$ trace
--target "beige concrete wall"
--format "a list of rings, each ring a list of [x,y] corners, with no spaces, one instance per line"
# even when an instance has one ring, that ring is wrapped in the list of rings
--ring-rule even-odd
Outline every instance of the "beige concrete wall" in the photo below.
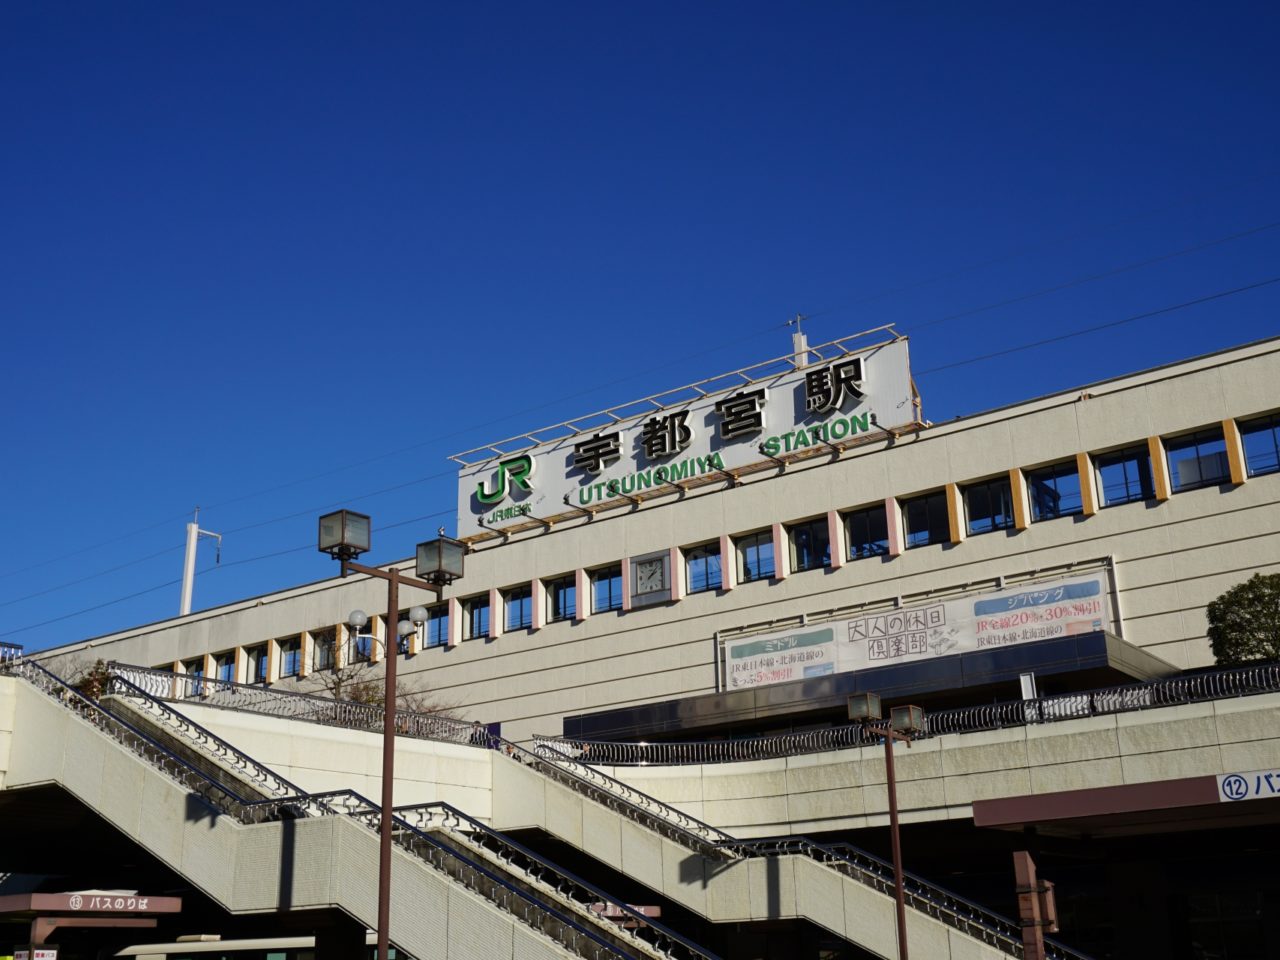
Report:
[[[897,558],[850,561],[837,570],[811,571],[624,613],[611,612],[426,651],[401,661],[402,683],[427,686],[471,718],[503,721],[506,735],[522,740],[534,733],[559,733],[564,715],[713,691],[714,634],[806,616],[817,619],[847,608],[1114,557],[1122,635],[1181,668],[1209,663],[1203,609],[1208,600],[1254,573],[1280,570],[1280,474],[1173,495],[1169,500],[1105,508],[1093,516],[1034,523],[1026,530],[967,537],[961,544],[910,549]],[[460,598],[671,548],[680,547],[958,483],[1043,464],[1272,410],[1280,404],[1280,341],[1270,341],[935,426],[914,437],[852,449],[834,464],[825,456],[789,467],[785,474],[760,473],[736,488],[708,487],[625,511],[480,544],[467,559],[467,576],[445,592]],[[386,601],[382,583],[353,578],[316,583],[68,648],[75,655],[157,665],[341,622],[353,606],[377,612]],[[410,589],[401,596],[404,607],[427,598]]]
[[[246,827],[216,813],[97,729],[30,686],[18,683],[9,698],[16,702],[16,724],[7,788],[56,783],[231,912],[263,912],[340,907],[369,926],[376,920],[377,834],[343,816]],[[392,865],[392,939],[413,954],[461,960],[568,958],[571,954],[397,848]]]
[[[378,804],[381,794],[382,738],[380,733],[350,730],[183,702],[174,706],[187,716],[309,793],[351,789]],[[396,806],[441,801],[449,803],[485,821],[490,815],[491,779],[490,751],[464,745],[399,737],[396,742],[396,786],[394,800]]]
[[[982,732],[937,737],[894,750],[901,818],[905,822],[971,817],[973,801],[1280,767],[1280,694],[1268,694]],[[866,747],[774,760],[697,766],[600,768],[605,772],[694,817],[739,837],[799,834],[882,825],[889,821],[883,747]]]
[[[804,856],[791,856],[731,861],[709,860],[506,758],[494,757],[494,826],[501,830],[536,828],[547,832],[715,923],[804,917],[882,957],[896,957],[894,906],[892,898]],[[955,960],[999,957],[1005,955],[915,910],[908,910],[907,930],[913,956]]]
[[[14,678],[0,676],[0,789],[4,789],[6,777],[10,764],[10,756],[13,739],[13,729],[16,705],[14,688],[17,682]]]

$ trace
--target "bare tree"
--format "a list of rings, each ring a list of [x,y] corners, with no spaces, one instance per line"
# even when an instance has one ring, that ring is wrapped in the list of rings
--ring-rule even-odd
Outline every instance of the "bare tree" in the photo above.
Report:
[[[369,705],[381,708],[385,702],[385,681],[383,675],[371,673],[367,663],[354,663],[339,668],[312,673],[319,689],[310,691],[339,700]],[[397,710],[439,716],[451,719],[460,719],[458,703],[443,699],[426,684],[423,672],[407,675],[397,683]]]

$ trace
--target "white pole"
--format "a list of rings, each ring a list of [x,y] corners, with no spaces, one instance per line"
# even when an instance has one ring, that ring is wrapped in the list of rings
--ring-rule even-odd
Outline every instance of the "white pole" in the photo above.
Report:
[[[186,525],[187,535],[186,542],[184,568],[180,606],[180,616],[184,616],[190,613],[191,609],[199,528],[198,523],[193,521]]]

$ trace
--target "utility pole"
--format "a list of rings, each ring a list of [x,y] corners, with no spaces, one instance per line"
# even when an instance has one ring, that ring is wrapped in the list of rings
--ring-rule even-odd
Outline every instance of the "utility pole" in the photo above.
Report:
[[[186,525],[186,542],[183,579],[180,606],[180,616],[185,616],[191,612],[192,597],[194,584],[196,555],[198,540],[202,537],[216,540],[218,545],[217,563],[220,559],[221,535],[199,529],[198,521],[199,507],[195,507],[192,521]]]
[[[798,369],[806,367],[809,361],[807,336],[802,331],[801,324],[805,317],[801,314],[797,313],[794,319],[787,321],[785,325],[794,327],[792,338],[793,364]]]

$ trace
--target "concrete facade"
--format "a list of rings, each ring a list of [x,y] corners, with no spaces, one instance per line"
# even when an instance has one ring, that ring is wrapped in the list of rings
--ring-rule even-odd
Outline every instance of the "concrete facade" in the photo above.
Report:
[[[557,525],[551,530],[478,540],[466,560],[466,576],[444,592],[451,618],[448,643],[401,659],[402,683],[418,685],[471,718],[502,722],[509,738],[559,732],[564,716],[710,692],[717,689],[717,643],[725,638],[895,606],[930,597],[994,588],[1004,578],[1025,578],[1112,564],[1118,617],[1110,629],[1181,669],[1210,663],[1203,609],[1208,601],[1253,573],[1280,570],[1280,473],[1247,478],[1240,467],[1238,423],[1280,407],[1280,340],[1271,340],[949,422],[900,438],[850,448],[837,459],[819,454],[777,470],[679,492],[650,503]],[[312,633],[341,623],[353,607],[376,610],[386,601],[382,583],[357,577],[316,583],[50,651],[50,656],[90,662],[98,658],[181,670],[183,662],[229,651],[244,681],[243,648],[300,636],[306,658]],[[1020,528],[968,536],[952,510],[952,542],[899,551],[896,555],[834,562],[825,569],[787,574],[784,526],[803,519],[829,517],[839,540],[841,511],[885,504],[892,520],[894,504],[921,492],[945,490],[952,501],[965,484],[1002,474],[1014,476]],[[680,564],[681,549],[718,542],[725,551],[725,587],[652,606],[591,614],[586,608],[589,571],[621,562],[627,584],[627,559],[666,551]],[[1162,451],[1167,439],[1200,428],[1222,431],[1232,460],[1232,482],[1170,494]],[[1154,498],[1098,510],[1090,463],[1100,453],[1136,444],[1153,450]],[[1085,514],[1028,523],[1023,470],[1074,459],[1084,464]],[[546,617],[545,583],[567,575],[578,580],[578,617],[508,632],[502,626],[502,591],[533,583],[539,624]],[[732,537],[770,529],[782,547],[777,577],[734,584]],[[477,597],[495,600],[487,637],[461,640],[459,601]],[[402,606],[435,600],[420,590],[402,589]],[[317,689],[314,675],[277,681],[291,688]]]

